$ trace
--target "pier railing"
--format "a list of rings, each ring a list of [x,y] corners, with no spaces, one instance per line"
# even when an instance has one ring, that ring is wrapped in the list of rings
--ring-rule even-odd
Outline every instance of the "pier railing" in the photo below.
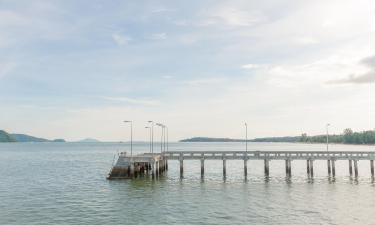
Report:
[[[217,160],[223,159],[224,158],[230,160],[259,160],[263,159],[274,160],[284,160],[288,159],[293,160],[307,160],[311,159],[322,160],[330,160],[328,159],[341,160],[353,159],[360,160],[371,160],[375,159],[375,152],[338,151],[247,151],[249,152],[243,151],[169,151],[165,153],[165,157],[170,160],[179,160],[182,158],[186,160],[212,159]]]
[[[358,160],[370,160],[370,169],[372,177],[374,177],[374,166],[375,152],[367,151],[368,152],[358,151],[168,151],[163,153],[163,156],[168,160],[179,160],[180,164],[180,174],[183,175],[183,160],[200,160],[201,164],[201,174],[203,175],[205,170],[204,165],[205,160],[223,160],[223,174],[225,177],[226,171],[226,160],[243,160],[244,164],[244,173],[247,177],[247,160],[264,160],[264,167],[265,175],[269,176],[269,160],[285,160],[286,172],[287,176],[291,176],[292,160],[306,160],[307,164],[306,163],[307,174],[312,177],[314,173],[313,161],[318,160],[326,160],[327,164],[328,174],[335,176],[335,160],[349,160],[349,174],[353,175],[353,162],[354,164],[354,171],[356,178],[358,175]]]

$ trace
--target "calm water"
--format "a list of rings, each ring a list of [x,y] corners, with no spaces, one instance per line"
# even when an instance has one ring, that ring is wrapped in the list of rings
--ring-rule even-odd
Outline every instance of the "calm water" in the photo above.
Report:
[[[0,224],[169,224],[375,224],[375,186],[370,176],[369,161],[359,161],[359,180],[353,180],[348,175],[348,163],[337,161],[336,166],[336,179],[332,180],[327,177],[326,162],[314,162],[315,179],[306,179],[305,162],[294,161],[292,165],[292,180],[285,180],[284,162],[270,161],[270,178],[266,180],[263,175],[263,162],[250,161],[248,165],[249,172],[247,182],[243,176],[243,161],[227,161],[227,179],[222,178],[222,161],[206,161],[205,179],[201,180],[199,161],[185,161],[185,177],[180,180],[177,162],[169,161],[169,172],[161,179],[154,181],[146,179],[115,181],[107,181],[105,178],[111,166],[114,154],[127,149],[127,144],[100,143],[96,144],[72,143],[19,143],[15,144],[0,144]],[[170,150],[243,150],[243,143],[176,143],[170,146]],[[249,143],[249,150],[325,150],[325,145]],[[375,151],[375,146],[351,146],[333,145],[331,150],[354,150]],[[147,144],[136,144],[135,149],[139,151],[149,148]]]

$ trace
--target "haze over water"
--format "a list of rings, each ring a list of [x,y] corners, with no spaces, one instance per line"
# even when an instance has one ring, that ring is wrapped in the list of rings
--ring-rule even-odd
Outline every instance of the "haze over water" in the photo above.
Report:
[[[108,143],[14,143],[0,145],[0,224],[158,224],[375,224],[375,214],[373,214],[375,187],[370,175],[369,161],[359,161],[359,177],[357,181],[348,176],[348,161],[336,161],[336,179],[328,179],[327,174],[326,161],[315,161],[314,166],[315,176],[313,180],[306,178],[306,161],[292,161],[292,180],[285,179],[285,161],[270,161],[270,179],[263,178],[263,161],[248,161],[248,180],[243,179],[243,161],[227,161],[227,178],[222,177],[222,161],[206,161],[205,178],[200,179],[200,161],[185,161],[184,179],[180,179],[178,161],[169,161],[169,170],[166,175],[157,180],[142,178],[134,180],[109,181],[105,178],[111,167],[114,155],[118,151],[128,150],[128,144]],[[172,143],[169,150],[244,150],[244,143]],[[249,150],[325,150],[325,145],[320,145],[273,143],[249,143]],[[332,145],[330,150],[355,151],[373,151],[375,146],[366,146]],[[148,150],[148,143],[136,143],[134,152]],[[155,144],[155,151],[160,147]]]

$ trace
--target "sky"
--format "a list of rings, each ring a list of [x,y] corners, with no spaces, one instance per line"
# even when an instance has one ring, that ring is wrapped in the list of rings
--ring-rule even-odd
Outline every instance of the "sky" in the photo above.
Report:
[[[196,136],[244,138],[246,121],[249,138],[307,134],[312,135],[325,133],[325,124],[330,123],[330,133],[339,133],[349,127],[356,131],[375,129],[375,0],[290,0],[286,1],[276,0],[265,1],[247,0],[214,1],[208,0],[172,1],[26,0],[0,0],[0,128],[12,133],[24,133],[47,138],[63,138],[73,141],[89,137],[105,141],[129,140],[129,124],[124,124],[123,120],[132,120],[135,140],[148,140],[147,120],[165,123],[169,129],[169,139],[173,141]],[[154,135],[159,135],[160,129],[156,126]]]

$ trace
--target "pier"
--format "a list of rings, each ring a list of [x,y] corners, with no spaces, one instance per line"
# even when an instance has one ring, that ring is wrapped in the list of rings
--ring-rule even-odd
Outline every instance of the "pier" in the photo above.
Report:
[[[184,170],[184,161],[189,160],[200,160],[201,176],[204,176],[205,164],[205,160],[221,160],[223,164],[223,176],[226,176],[226,164],[227,160],[243,160],[244,177],[248,175],[248,162],[254,160],[260,160],[264,162],[264,172],[265,176],[270,176],[270,170],[269,162],[273,160],[285,161],[285,173],[289,178],[292,174],[292,162],[296,160],[302,160],[306,161],[306,172],[309,177],[314,177],[314,161],[322,160],[327,162],[327,172],[329,176],[335,177],[336,173],[336,169],[335,165],[336,161],[343,160],[348,161],[349,176],[353,176],[353,166],[354,168],[354,176],[358,178],[358,160],[364,160],[369,161],[369,166],[372,178],[374,175],[374,168],[375,152],[340,151],[166,151],[166,152],[155,154],[142,154],[134,156],[128,156],[124,153],[121,153],[116,163],[113,167],[109,176],[110,179],[119,178],[132,178],[145,173],[151,173],[152,177],[158,176],[168,169],[168,160],[178,160],[180,168],[180,175],[183,176]]]
[[[112,168],[107,178],[108,179],[118,179],[135,178],[139,176],[150,175],[154,178],[159,176],[165,172],[168,168],[168,164],[166,159],[163,154],[157,154],[147,153],[135,155],[127,155],[125,151],[119,154],[116,164],[112,166]]]

